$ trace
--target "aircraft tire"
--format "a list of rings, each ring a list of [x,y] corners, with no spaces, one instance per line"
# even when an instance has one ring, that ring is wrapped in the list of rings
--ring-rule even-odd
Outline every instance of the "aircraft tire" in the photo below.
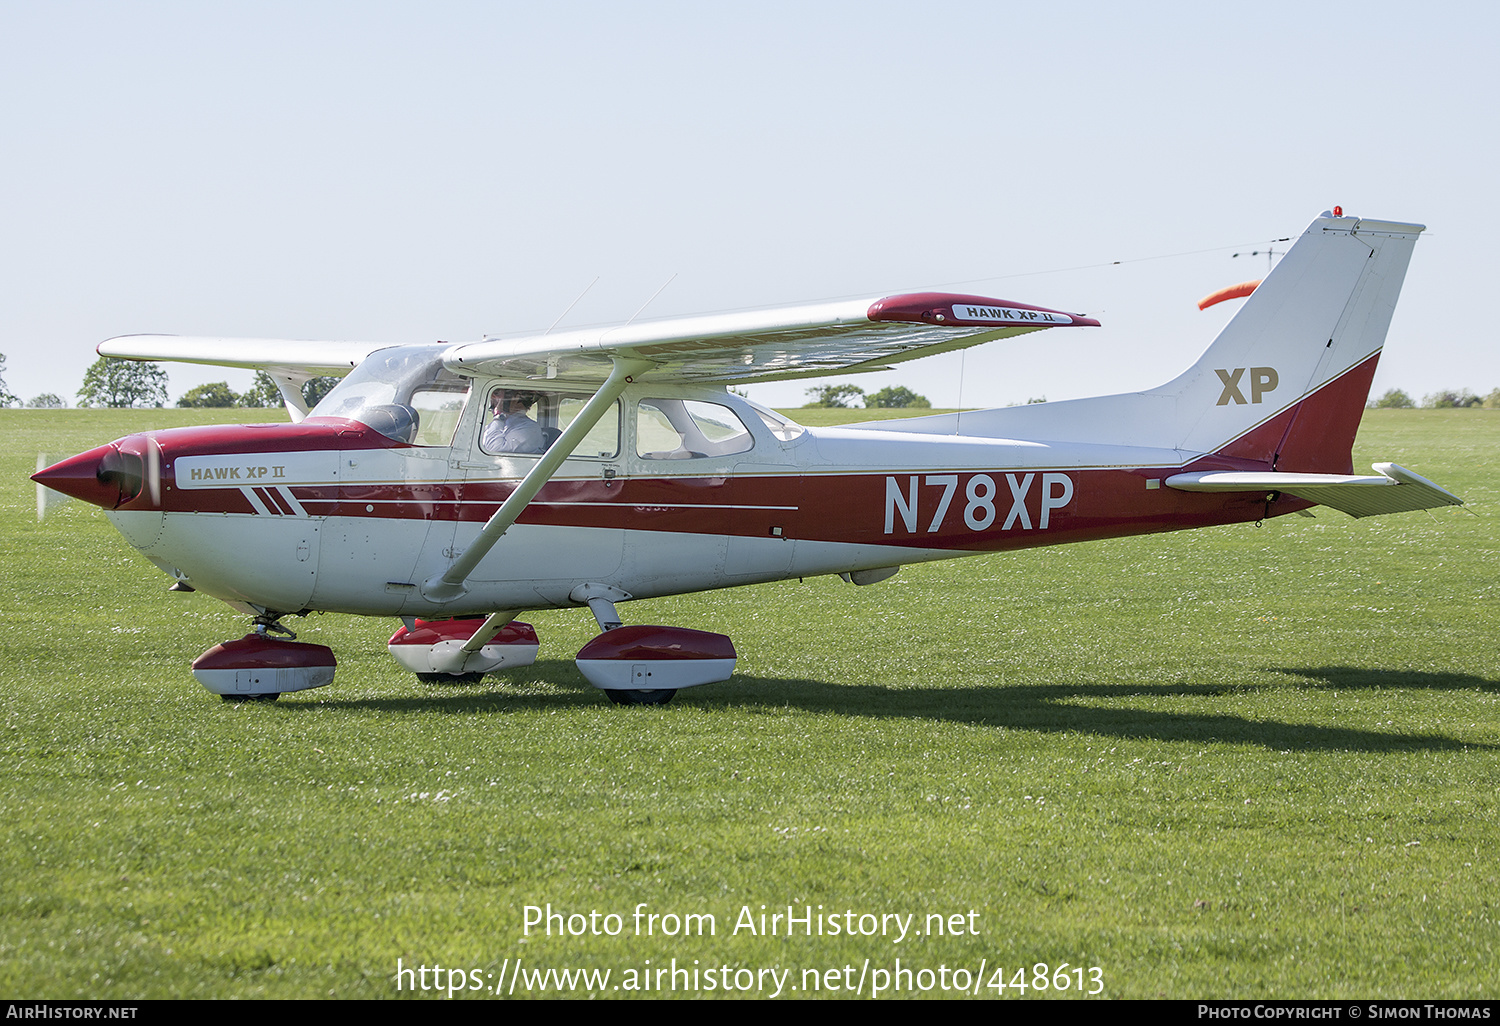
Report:
[[[667,704],[677,694],[677,689],[649,689],[641,690],[619,689],[605,689],[611,702],[617,705],[640,706],[658,706]]]
[[[275,702],[281,697],[281,693],[268,693],[264,694],[243,695],[235,694],[224,694],[220,696],[224,702],[236,704],[261,703]]]
[[[477,683],[484,677],[484,673],[473,673],[453,674],[438,672],[417,672],[416,676],[418,680],[424,683],[449,684],[468,684]]]

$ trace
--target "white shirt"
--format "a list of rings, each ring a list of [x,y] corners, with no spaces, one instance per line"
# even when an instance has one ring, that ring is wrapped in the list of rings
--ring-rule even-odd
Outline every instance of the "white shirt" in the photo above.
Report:
[[[491,453],[507,453],[540,454],[546,450],[544,435],[539,425],[524,412],[517,412],[502,418],[497,416],[485,430],[481,443],[484,450]]]

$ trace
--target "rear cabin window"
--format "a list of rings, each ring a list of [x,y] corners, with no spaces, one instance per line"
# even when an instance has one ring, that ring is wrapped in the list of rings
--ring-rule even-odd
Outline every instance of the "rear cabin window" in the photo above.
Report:
[[[648,399],[637,402],[636,451],[641,458],[653,460],[678,460],[730,455],[749,451],[754,446],[753,437],[734,411],[723,405],[697,400],[665,399]]]

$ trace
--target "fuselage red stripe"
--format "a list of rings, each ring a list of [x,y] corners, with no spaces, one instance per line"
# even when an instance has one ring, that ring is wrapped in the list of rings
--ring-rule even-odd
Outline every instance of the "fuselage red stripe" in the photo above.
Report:
[[[1187,493],[1161,487],[1160,481],[1181,468],[1086,470],[1063,467],[1052,470],[991,469],[933,474],[849,474],[691,479],[623,479],[551,483],[521,516],[519,524],[689,533],[958,550],[1007,549],[1258,519],[1306,507],[1300,499],[1280,498],[1268,506],[1263,495]],[[426,487],[421,498],[396,485],[293,486],[289,489],[309,516],[480,523],[488,519],[514,487],[514,481]],[[214,489],[171,492],[168,512],[224,512],[225,501],[239,491]],[[291,506],[275,489],[257,490],[269,508],[288,516]],[[1245,469],[1241,462],[1206,459],[1190,465],[1194,469]],[[685,487],[721,501],[673,502]]]

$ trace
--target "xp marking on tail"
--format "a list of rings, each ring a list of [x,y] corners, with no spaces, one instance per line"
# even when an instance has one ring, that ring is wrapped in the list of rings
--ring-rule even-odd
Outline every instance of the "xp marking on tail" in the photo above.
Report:
[[[870,585],[906,564],[992,551],[1262,520],[1323,504],[1358,517],[1456,504],[1462,500],[1407,469],[1378,463],[1374,475],[1353,475],[1351,447],[1420,225],[1345,217],[1336,212],[1317,217],[1194,365],[1172,381],[1142,392],[827,429],[806,429],[728,390],[743,383],[886,369],[900,362],[1002,339],[1034,344],[1043,329],[1099,326],[1089,317],[979,296],[927,293],[462,343],[383,347],[368,343],[125,336],[100,344],[103,356],[262,368],[282,386],[292,424],[180,429],[128,436],[37,472],[37,482],[101,506],[126,539],[177,581],[220,598],[252,618],[254,631],[197,676],[225,698],[256,699],[329,683],[333,659],[323,647],[288,643],[283,617],[322,610],[402,619],[391,654],[423,678],[473,678],[535,659],[536,635],[516,618],[532,608],[589,607],[602,633],[579,653],[579,669],[618,704],[662,704],[681,688],[728,679],[737,657],[728,636],[669,626],[622,626],[619,602],[825,573]],[[495,416],[533,418],[541,452],[507,452],[486,429]],[[300,382],[325,373],[346,376],[312,411],[301,405]],[[502,401],[520,391],[531,405]]]

